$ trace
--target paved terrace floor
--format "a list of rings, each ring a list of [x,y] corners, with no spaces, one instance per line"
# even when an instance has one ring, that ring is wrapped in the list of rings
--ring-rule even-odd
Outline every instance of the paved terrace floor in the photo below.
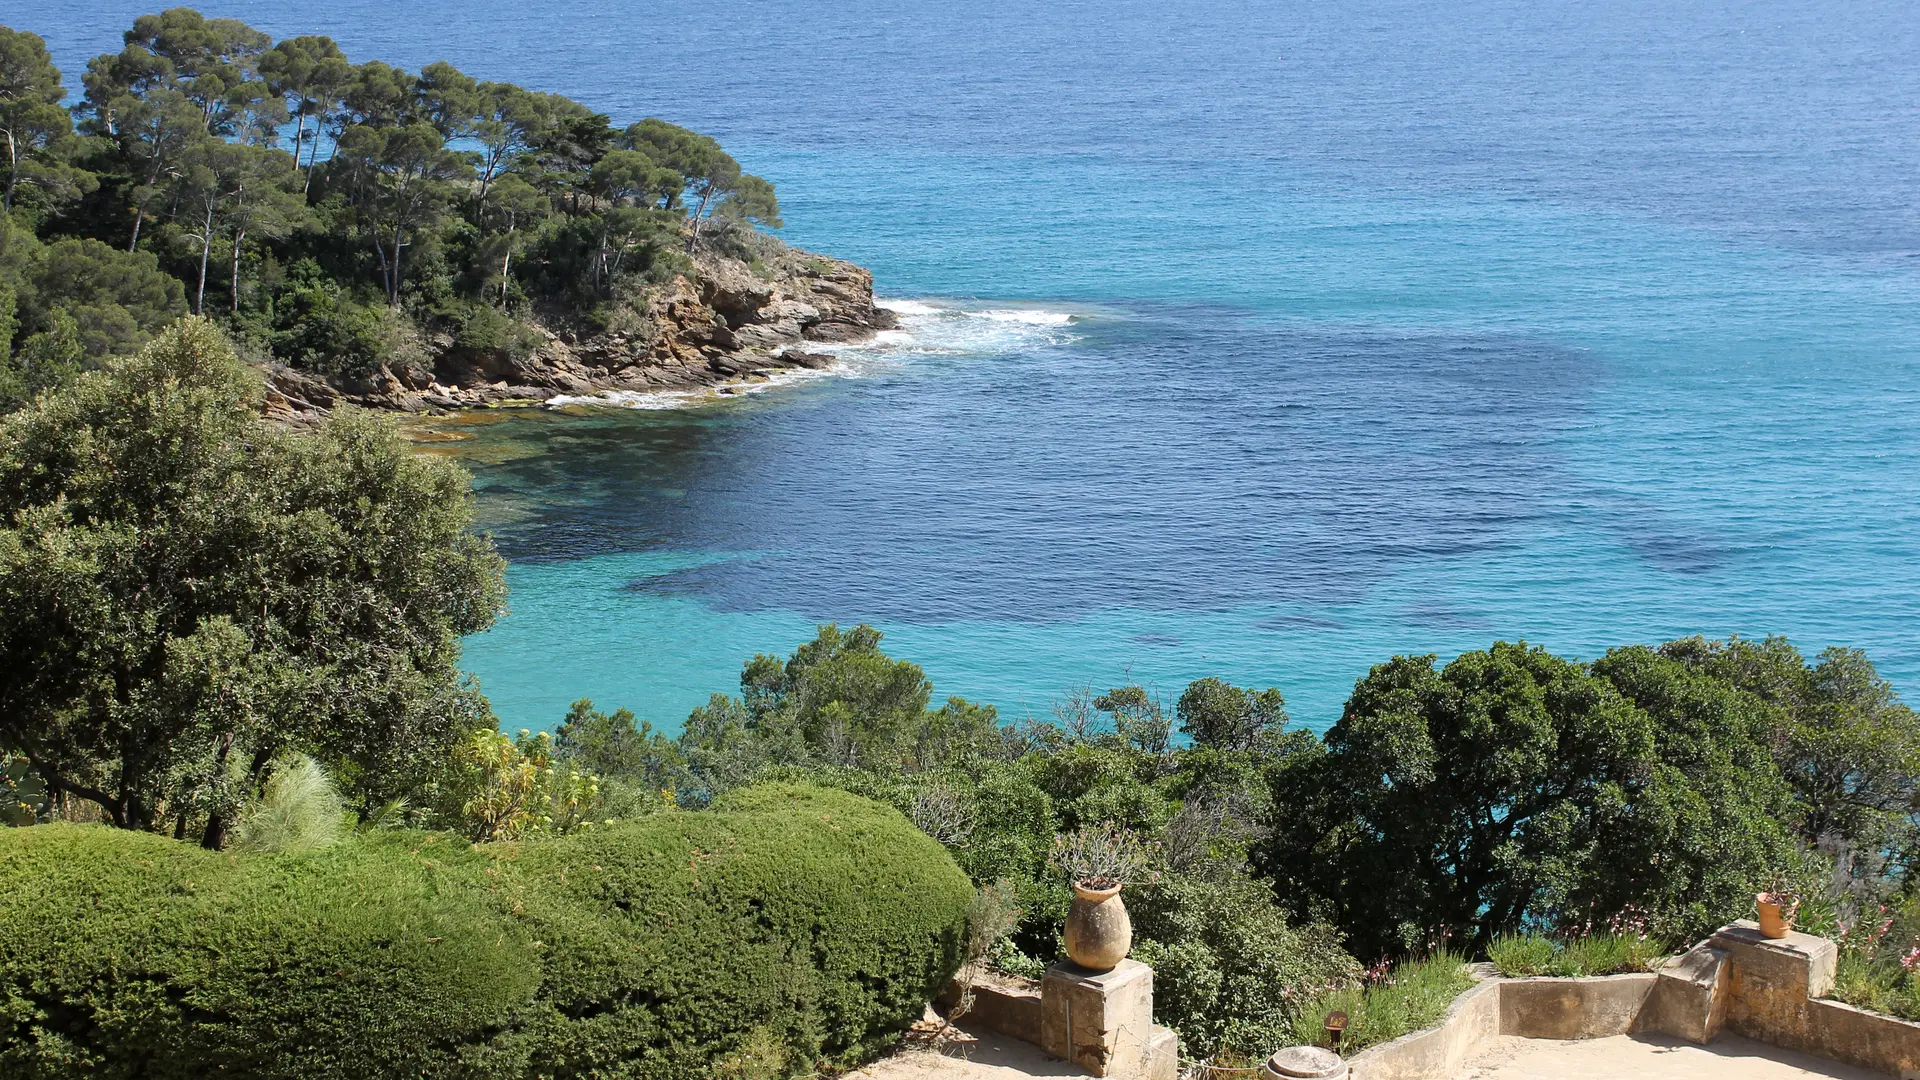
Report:
[[[1704,1048],[1662,1036],[1621,1036],[1570,1042],[1503,1037],[1465,1068],[1455,1080],[1808,1080],[1889,1080],[1884,1074],[1842,1065],[1725,1034]],[[1032,1046],[988,1032],[956,1031],[937,1050],[918,1045],[851,1075],[845,1080],[1008,1080],[1082,1077],[1086,1074],[1062,1062],[1048,1058]]]
[[[1835,1063],[1726,1034],[1703,1047],[1662,1036],[1614,1036],[1592,1040],[1562,1041],[1501,1037],[1463,1072],[1460,1080],[1721,1080],[1802,1080],[1809,1077],[1830,1080],[1888,1080],[1884,1074]]]

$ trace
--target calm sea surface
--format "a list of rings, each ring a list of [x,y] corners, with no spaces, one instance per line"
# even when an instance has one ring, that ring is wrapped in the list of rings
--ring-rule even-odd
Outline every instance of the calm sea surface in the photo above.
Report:
[[[1203,674],[1282,688],[1297,719],[1323,728],[1366,667],[1395,653],[1455,652],[1518,636],[1573,655],[1684,634],[1785,633],[1811,652],[1834,642],[1865,647],[1909,697],[1920,693],[1920,7],[1909,0],[1612,3],[1379,0],[1280,2],[665,2],[244,2],[205,6],[279,35],[330,33],[357,59],[430,63],[573,95],[624,123],[653,114],[711,133],[780,189],[790,241],[863,262],[904,314],[905,332],[842,354],[844,371],[719,406],[477,418],[459,451],[476,473],[486,521],[511,560],[512,613],[465,656],[509,726],[550,726],[577,696],[628,707],[671,729],[755,651],[787,651],[819,620],[871,621],[948,692],[1039,715],[1067,688],[1137,679],[1170,691]],[[47,36],[74,87],[85,56],[109,49],[142,6],[118,0],[0,0],[0,21]]]

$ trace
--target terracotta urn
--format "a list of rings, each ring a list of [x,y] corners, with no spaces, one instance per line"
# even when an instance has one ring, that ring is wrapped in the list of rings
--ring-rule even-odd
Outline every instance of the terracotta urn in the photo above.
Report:
[[[1791,932],[1797,909],[1797,903],[1784,906],[1774,900],[1770,893],[1756,894],[1757,923],[1763,936],[1770,939],[1783,939]]]
[[[1110,970],[1128,955],[1132,941],[1132,925],[1120,895],[1121,886],[1102,889],[1091,888],[1081,883],[1074,883],[1074,897],[1066,923],[1064,935],[1068,956],[1076,964],[1091,971],[1102,972]]]

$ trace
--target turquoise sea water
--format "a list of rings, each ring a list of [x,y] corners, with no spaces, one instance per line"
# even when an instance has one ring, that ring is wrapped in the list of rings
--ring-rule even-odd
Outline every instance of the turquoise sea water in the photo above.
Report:
[[[864,262],[903,313],[905,332],[842,354],[841,372],[716,406],[483,419],[459,450],[477,473],[485,515],[511,560],[512,614],[467,644],[467,659],[508,725],[549,726],[576,696],[628,707],[670,729],[754,651],[787,651],[819,620],[871,621],[948,692],[1039,715],[1068,688],[1137,678],[1171,692],[1200,674],[1281,687],[1302,722],[1330,724],[1356,676],[1394,652],[1455,652],[1518,636],[1575,655],[1689,633],[1785,633],[1810,651],[1835,642],[1865,647],[1908,696],[1920,690],[1920,289],[1920,8],[1888,0],[1676,4],[1385,0],[1333,3],[754,3],[320,3],[297,9],[251,1],[215,7],[278,35],[324,31],[354,56],[416,66],[434,60],[578,97],[624,121],[655,114],[711,133],[780,188],[790,241]],[[72,75],[138,13],[137,4],[0,3],[0,22],[41,30]]]

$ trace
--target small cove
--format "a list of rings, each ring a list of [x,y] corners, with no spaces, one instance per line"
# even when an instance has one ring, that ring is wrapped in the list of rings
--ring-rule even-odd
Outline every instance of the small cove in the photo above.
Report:
[[[945,692],[991,701],[1017,719],[1073,687],[1136,678],[1170,692],[1200,674],[1282,688],[1298,720],[1324,728],[1366,666],[1400,652],[1453,652],[1519,636],[1573,656],[1682,634],[1787,633],[1804,647],[1860,645],[1909,697],[1920,688],[1920,430],[1920,262],[1920,144],[1911,133],[1920,13],[1890,0],[1737,3],[1706,8],[1390,0],[1354,5],[990,4],[942,10],[895,2],[668,5],[642,20],[592,0],[531,9],[481,0],[455,23],[420,9],[347,0],[298,11],[247,0],[221,10],[276,34],[330,33],[351,53],[416,68],[433,60],[575,96],[624,120],[655,114],[710,132],[779,188],[791,242],[862,262],[919,323],[913,338],[847,352],[843,372],[688,409],[486,413],[454,423],[473,438],[440,444],[475,470],[485,519],[511,560],[512,615],[467,643],[467,661],[509,726],[551,726],[574,697],[630,708],[669,730],[756,651],[788,651],[817,620],[872,621]],[[0,4],[4,22],[42,24],[67,71],[109,46],[141,5]]]

